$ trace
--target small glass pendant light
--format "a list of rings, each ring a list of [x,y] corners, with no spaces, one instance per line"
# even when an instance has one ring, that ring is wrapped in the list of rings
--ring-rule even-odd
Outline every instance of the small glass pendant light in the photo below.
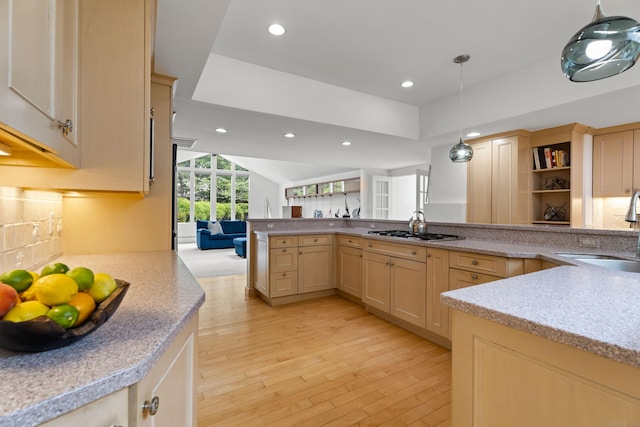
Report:
[[[600,0],[598,0],[593,21],[581,29],[572,37],[562,51],[561,66],[564,75],[572,81],[579,82],[588,82],[607,78],[623,72],[632,67],[640,55],[640,25],[637,20],[621,16],[606,17],[600,5]]]
[[[456,163],[463,162],[467,162],[471,160],[473,156],[473,151],[472,147],[464,142],[462,138],[462,92],[463,88],[462,69],[462,65],[470,59],[470,55],[464,54],[465,55],[460,55],[453,59],[454,63],[460,64],[460,129],[459,142],[451,148],[449,155],[450,160]]]

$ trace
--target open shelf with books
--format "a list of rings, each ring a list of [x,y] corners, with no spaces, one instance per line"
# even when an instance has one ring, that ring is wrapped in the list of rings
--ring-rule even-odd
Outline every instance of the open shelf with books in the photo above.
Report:
[[[571,142],[561,142],[554,144],[550,144],[532,147],[533,160],[532,165],[532,209],[533,215],[532,224],[566,225],[570,225],[571,210]]]

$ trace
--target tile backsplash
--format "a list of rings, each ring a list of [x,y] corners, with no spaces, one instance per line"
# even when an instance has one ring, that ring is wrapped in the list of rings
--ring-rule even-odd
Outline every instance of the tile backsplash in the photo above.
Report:
[[[56,192],[32,190],[26,190],[21,188],[0,186],[0,272],[18,268],[23,269],[38,269],[48,261],[62,254],[62,222],[63,202],[62,195]]]

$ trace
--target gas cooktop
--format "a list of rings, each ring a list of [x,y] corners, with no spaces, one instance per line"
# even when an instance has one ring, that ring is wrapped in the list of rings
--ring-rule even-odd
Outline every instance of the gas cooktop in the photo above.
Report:
[[[444,234],[436,233],[427,233],[422,235],[403,230],[383,230],[379,231],[376,230],[367,232],[370,234],[382,236],[404,238],[416,238],[422,240],[460,240],[465,238],[455,235]]]

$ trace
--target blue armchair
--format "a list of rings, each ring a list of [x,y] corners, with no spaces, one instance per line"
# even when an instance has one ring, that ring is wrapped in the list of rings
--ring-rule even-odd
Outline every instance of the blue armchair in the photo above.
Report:
[[[218,221],[220,227],[217,233],[214,226],[210,227],[210,223],[213,225],[216,221],[206,221],[198,220],[196,224],[196,241],[198,249],[234,248],[233,239],[239,237],[246,237],[246,222],[239,220],[224,220]],[[212,227],[214,230],[212,233]]]

